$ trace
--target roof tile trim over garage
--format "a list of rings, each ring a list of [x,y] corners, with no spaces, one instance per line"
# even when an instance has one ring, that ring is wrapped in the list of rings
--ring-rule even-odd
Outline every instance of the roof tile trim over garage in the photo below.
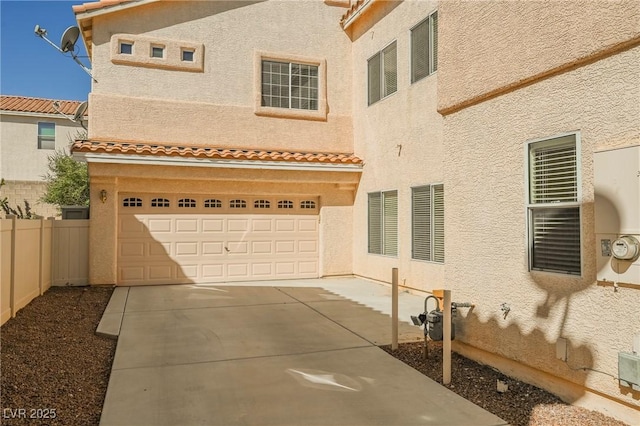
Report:
[[[58,102],[58,107],[59,111],[65,114],[74,114],[76,110],[81,103],[80,101],[75,101],[59,100],[19,96],[1,95],[0,98],[0,110],[8,112],[32,113],[49,114],[59,114],[53,107],[54,102]]]
[[[345,153],[313,153],[243,149],[219,148],[203,146],[176,146],[149,144],[79,140],[73,143],[71,151],[77,153],[131,154],[138,155],[165,156],[177,156],[199,158],[237,160],[278,161],[339,164],[362,165],[362,160],[353,154]]]
[[[131,2],[133,0],[100,0],[100,1],[84,3],[80,5],[76,5],[72,6],[74,13],[82,13],[107,7],[112,6],[119,5],[119,4]]]

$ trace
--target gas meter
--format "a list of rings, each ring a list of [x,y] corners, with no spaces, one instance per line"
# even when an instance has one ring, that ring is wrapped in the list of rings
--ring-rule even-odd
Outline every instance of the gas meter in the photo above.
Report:
[[[615,240],[612,244],[612,253],[615,258],[621,260],[635,260],[640,252],[639,242],[635,237],[626,235],[628,236],[622,236]]]

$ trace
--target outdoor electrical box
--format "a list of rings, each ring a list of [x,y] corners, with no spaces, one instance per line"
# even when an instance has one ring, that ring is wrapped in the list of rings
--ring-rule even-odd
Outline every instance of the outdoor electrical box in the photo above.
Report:
[[[636,285],[640,286],[640,145],[594,152],[594,192],[597,276],[597,280]]]
[[[89,219],[89,207],[83,206],[64,206],[61,208],[62,212],[62,219]]]

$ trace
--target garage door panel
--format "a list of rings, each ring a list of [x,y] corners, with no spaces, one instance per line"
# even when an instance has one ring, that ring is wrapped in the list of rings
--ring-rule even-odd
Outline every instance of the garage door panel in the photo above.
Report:
[[[198,249],[199,245],[198,242],[177,242],[175,245],[176,249],[175,252],[177,256],[194,256],[198,255]]]
[[[273,265],[269,261],[264,263],[253,263],[251,266],[251,272],[254,277],[258,277],[263,278],[271,277],[273,274]]]
[[[275,246],[275,253],[278,254],[291,254],[295,253],[295,241],[291,240],[287,241],[276,241]]]
[[[227,222],[227,226],[228,232],[245,232],[249,231],[249,219],[240,219],[234,218],[232,219],[228,219]]]
[[[222,233],[224,230],[224,219],[202,219],[202,229],[204,233]]]
[[[207,241],[202,243],[202,251],[203,255],[207,256],[216,255],[222,255],[223,253],[223,243],[221,242],[211,242]]]
[[[269,254],[273,254],[273,242],[271,241],[253,241],[252,244],[251,250],[252,254],[262,255]]]
[[[160,219],[154,219],[150,218],[148,221],[148,231],[151,233],[168,233],[172,231],[172,219],[168,218]]]
[[[118,230],[118,284],[127,284],[196,283],[286,278],[318,278],[318,235],[317,216],[249,215],[180,214],[131,214],[127,211],[120,214]]]
[[[199,220],[196,218],[191,219],[176,219],[175,222],[176,233],[183,233],[198,232],[198,224]]]
[[[252,232],[272,232],[273,228],[273,220],[269,218],[265,218],[267,219],[253,219],[252,222]]]

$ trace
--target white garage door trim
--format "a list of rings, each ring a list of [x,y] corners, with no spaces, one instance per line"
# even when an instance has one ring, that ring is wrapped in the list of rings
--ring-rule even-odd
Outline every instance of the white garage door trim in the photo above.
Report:
[[[317,278],[319,274],[318,208],[317,199],[272,198],[258,197],[213,197],[193,196],[189,197],[145,196],[125,194],[121,196],[118,224],[118,285],[133,285],[181,283],[206,283],[276,279]],[[206,200],[217,202],[207,204],[217,206],[204,208]],[[218,208],[219,214],[203,213]]]

